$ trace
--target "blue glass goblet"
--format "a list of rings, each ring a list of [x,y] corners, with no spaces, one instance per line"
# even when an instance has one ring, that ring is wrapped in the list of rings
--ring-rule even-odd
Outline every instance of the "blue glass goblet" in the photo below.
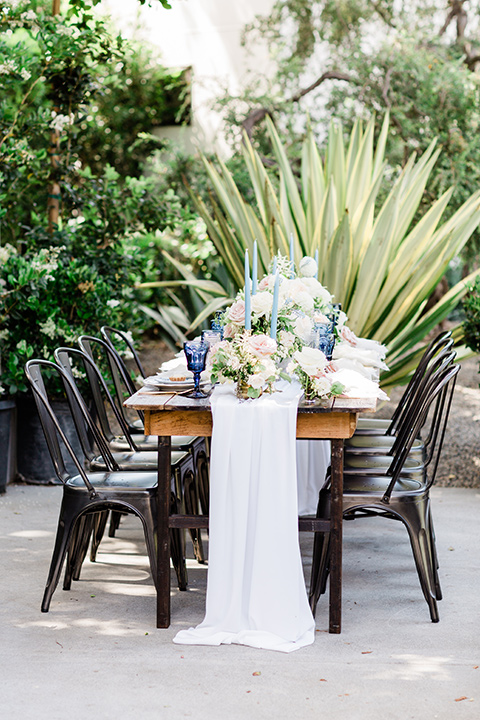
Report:
[[[200,382],[201,372],[205,370],[206,360],[209,348],[208,343],[196,341],[188,341],[184,343],[184,352],[186,357],[187,367],[194,374],[194,389],[186,396],[194,398],[204,398],[208,397],[208,393],[206,393],[200,389]]]

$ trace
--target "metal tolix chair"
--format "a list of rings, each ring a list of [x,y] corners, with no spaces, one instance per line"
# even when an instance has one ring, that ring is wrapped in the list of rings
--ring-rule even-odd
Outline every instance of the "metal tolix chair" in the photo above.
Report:
[[[96,517],[108,510],[132,513],[139,517],[143,526],[147,551],[153,579],[157,589],[162,579],[157,577],[156,550],[157,485],[158,477],[157,472],[124,470],[120,469],[70,377],[60,366],[46,360],[31,360],[26,363],[25,371],[34,395],[49,451],[57,474],[63,485],[63,495],[54,549],[42,604],[42,611],[47,612],[68,552],[69,557],[63,589],[69,589],[80,552]],[[42,373],[53,374],[59,376],[82,412],[85,424],[104,460],[104,469],[92,472],[83,467],[60,425],[48,397]],[[173,533],[171,550],[173,563],[179,580],[186,590],[186,574],[179,533]],[[172,477],[172,512],[176,512],[176,479]],[[64,453],[71,457],[77,473],[70,472],[66,466]]]
[[[398,448],[386,473],[364,474],[360,469],[357,473],[344,476],[343,513],[345,520],[374,516],[379,516],[402,521],[407,530],[422,591],[428,605],[432,622],[439,621],[437,602],[442,596],[438,573],[438,565],[430,499],[430,488],[434,482],[442,447],[457,375],[460,368],[459,364],[444,368],[437,376],[435,384],[425,393],[409,435],[402,447]],[[329,568],[329,533],[315,533],[309,600],[314,613],[320,595],[325,592]],[[435,426],[433,430],[429,456],[420,469],[415,472],[404,472],[405,464],[409,456],[411,445],[425,423],[426,415],[433,410],[435,417]],[[327,481],[319,496],[317,517],[328,517],[330,512],[330,493]]]

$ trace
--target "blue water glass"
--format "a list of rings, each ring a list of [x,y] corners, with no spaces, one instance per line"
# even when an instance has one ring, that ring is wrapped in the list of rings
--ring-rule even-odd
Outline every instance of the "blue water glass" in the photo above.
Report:
[[[223,326],[221,320],[222,313],[221,312],[217,312],[215,313],[215,317],[211,322],[211,331],[216,333],[220,335],[220,340],[223,340],[224,333]]]
[[[200,388],[200,379],[202,371],[205,370],[206,362],[206,358],[209,350],[209,346],[206,342],[198,341],[188,341],[184,343],[184,352],[186,357],[187,367],[194,375],[194,388],[192,392],[188,393],[188,397],[199,398],[204,398],[208,397],[208,393],[203,392]]]
[[[206,343],[210,347],[216,344],[222,340],[222,336],[218,331],[212,330],[204,329],[201,334],[201,338],[202,342]]]

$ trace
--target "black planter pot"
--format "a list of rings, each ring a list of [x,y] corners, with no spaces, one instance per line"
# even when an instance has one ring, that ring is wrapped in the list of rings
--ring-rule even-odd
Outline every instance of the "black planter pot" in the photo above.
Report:
[[[16,403],[12,400],[2,400],[0,403],[0,494],[5,493],[7,484],[15,478],[16,472]]]
[[[43,484],[56,484],[60,482],[53,466],[45,439],[34,399],[29,397],[17,399],[17,429],[18,433],[17,450],[17,467],[19,478],[28,483]],[[71,444],[80,462],[84,464],[84,458],[66,401],[53,401],[52,407],[68,440]],[[65,452],[64,456],[67,467],[73,474],[77,473],[74,463]]]

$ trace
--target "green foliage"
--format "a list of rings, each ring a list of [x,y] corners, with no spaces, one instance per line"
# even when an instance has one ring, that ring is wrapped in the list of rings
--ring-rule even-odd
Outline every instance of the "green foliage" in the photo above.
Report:
[[[145,151],[160,145],[150,134],[155,125],[173,121],[172,108],[187,122],[189,105],[185,73],[166,71],[146,49],[139,50],[112,33],[105,22],[91,14],[92,2],[70,2],[61,15],[51,16],[51,3],[20,2],[0,4],[0,79],[3,87],[0,102],[0,252],[8,246],[8,276],[2,274],[1,300],[2,366],[0,380],[10,392],[25,391],[22,370],[26,355],[21,340],[27,341],[28,352],[51,358],[54,347],[83,332],[95,333],[103,322],[140,330],[152,326],[152,318],[136,311],[138,304],[173,304],[170,291],[160,288],[135,289],[141,280],[178,277],[164,258],[163,249],[194,270],[204,268],[213,248],[197,215],[184,205],[164,174],[146,175]],[[55,277],[46,281],[43,275],[25,279],[24,270],[31,263],[39,269],[41,253],[51,253],[61,246]],[[57,182],[61,189],[61,216],[53,234],[46,230],[46,208],[50,183]],[[38,328],[50,317],[56,326],[51,338]],[[165,142],[156,167],[173,155]],[[50,143],[56,145],[52,164]]]
[[[216,197],[212,213],[200,198],[196,198],[197,207],[206,222],[208,230],[233,284],[238,288],[243,285],[244,248],[252,252],[254,240],[258,243],[259,273],[266,272],[271,258],[277,251],[288,256],[290,237],[294,238],[296,263],[304,256],[319,253],[320,280],[334,295],[349,317],[349,325],[357,335],[370,337],[388,345],[391,370],[382,380],[387,384],[402,382],[410,369],[410,353],[457,305],[465,292],[465,284],[460,282],[426,313],[425,308],[428,299],[453,258],[457,255],[480,223],[480,190],[445,221],[441,220],[452,193],[450,188],[435,201],[419,222],[415,223],[414,218],[439,152],[431,145],[417,162],[412,155],[381,204],[377,202],[386,171],[384,153],[388,135],[388,122],[386,118],[375,148],[373,119],[363,130],[361,121],[356,123],[346,146],[340,124],[331,124],[324,161],[310,131],[303,144],[300,178],[293,173],[285,148],[272,122],[266,122],[277,167],[277,190],[259,155],[247,140],[241,151],[255,196],[255,204],[245,202],[226,166],[219,159],[216,166],[204,159]]]
[[[466,345],[476,353],[480,353],[480,278],[476,278],[474,283],[470,284],[466,295],[463,301],[463,309],[465,313],[465,319],[463,325],[463,329]]]
[[[257,17],[245,31],[245,46],[254,50],[260,41],[267,44],[276,70],[268,76],[253,73],[245,92],[237,97],[226,96],[221,102],[229,125],[237,127],[263,107],[272,116],[280,132],[289,138],[287,150],[291,159],[298,159],[305,130],[306,109],[310,113],[311,125],[322,141],[331,118],[340,118],[349,132],[358,117],[368,121],[374,111],[380,119],[389,109],[392,125],[386,152],[391,178],[414,151],[422,154],[435,138],[443,150],[436,171],[419,206],[417,220],[427,210],[434,198],[455,183],[455,189],[451,202],[452,209],[458,209],[480,185],[480,83],[478,71],[479,23],[480,14],[475,4],[464,2],[446,3],[441,0],[426,0],[403,3],[390,0],[276,0],[269,15]],[[268,154],[264,123],[253,126],[252,139],[261,153]],[[480,232],[475,232],[462,254],[473,266],[480,244]],[[390,187],[384,183],[384,198]],[[238,131],[231,136],[239,140]]]
[[[101,255],[93,252],[88,239],[78,233],[58,233],[51,240],[59,244],[37,250],[33,250],[22,256],[10,244],[0,248],[0,391],[13,395],[27,390],[23,369],[25,362],[34,355],[53,360],[53,352],[57,346],[75,344],[79,335],[97,331],[102,324],[117,326],[128,322],[130,328],[136,316],[132,290],[138,269],[138,261],[108,247]],[[84,255],[74,255],[71,250],[80,244],[86,249]]]

